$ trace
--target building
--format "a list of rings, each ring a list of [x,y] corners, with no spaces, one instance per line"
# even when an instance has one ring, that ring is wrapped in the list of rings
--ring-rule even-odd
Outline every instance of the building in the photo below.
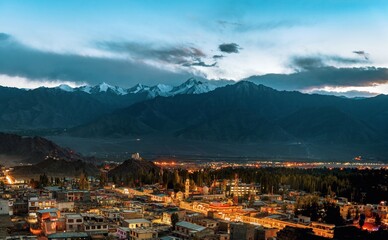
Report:
[[[90,235],[90,236],[97,235],[108,235],[109,228],[109,224],[108,223],[104,218],[105,217],[94,214],[81,214],[82,218],[83,216],[84,226],[84,231]]]
[[[50,208],[52,209],[46,209],[38,210],[36,211],[37,219],[37,225],[39,228],[41,233],[47,236],[51,234],[56,233],[57,227],[57,222],[60,217],[60,212],[59,210],[55,208]]]
[[[83,217],[79,214],[67,214],[65,217],[66,231],[72,232],[76,232],[83,231],[83,222],[84,224]]]
[[[230,226],[230,240],[254,240],[255,238],[255,226],[253,225],[242,223],[231,223]]]
[[[28,211],[29,213],[33,213],[37,211],[38,210],[49,209],[53,208],[57,208],[57,203],[55,199],[44,198],[38,197],[30,197],[28,201]]]
[[[157,240],[158,238],[158,232],[150,228],[146,229],[141,228],[137,228],[135,229],[130,229],[129,238],[131,240]]]
[[[202,226],[188,222],[184,221],[183,221],[176,223],[175,229],[173,233],[176,236],[184,240],[189,239],[201,238],[207,235],[213,235],[214,231]]]
[[[127,227],[118,227],[117,230],[116,234],[118,239],[122,240],[126,239],[130,239],[129,238],[130,231],[131,229]]]
[[[131,229],[143,227],[144,228],[150,227],[152,226],[151,222],[146,219],[142,218],[140,219],[134,219],[124,220],[123,225],[125,227],[127,227]]]
[[[122,221],[130,219],[139,219],[144,217],[144,216],[140,211],[134,210],[125,210],[121,212],[120,211],[119,218]]]
[[[89,201],[91,200],[90,191],[76,190],[64,190],[66,191],[61,191],[57,192],[57,200],[60,201],[68,201],[72,202],[83,201]]]
[[[260,193],[260,185],[249,184],[241,183],[236,184],[235,182],[231,182],[229,188],[230,186],[230,195],[237,196],[241,196],[256,195]]]
[[[0,199],[0,215],[13,215],[13,210],[12,205],[13,207],[13,202],[11,200],[5,199]]]
[[[68,201],[60,201],[62,202],[57,202],[57,208],[62,212],[70,212],[74,211],[74,202]]]
[[[254,237],[258,240],[266,240],[273,239],[275,238],[277,233],[280,230],[273,228],[256,228],[256,237]]]
[[[183,220],[186,215],[186,211],[184,210],[169,210],[171,211],[167,211],[163,212],[162,217],[162,222],[165,224],[171,225],[172,224],[171,220],[171,216],[175,213],[178,215],[178,219],[181,220]]]

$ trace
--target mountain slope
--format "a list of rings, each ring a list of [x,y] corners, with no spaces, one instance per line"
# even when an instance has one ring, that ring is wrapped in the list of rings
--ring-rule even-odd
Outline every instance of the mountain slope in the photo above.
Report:
[[[89,122],[113,111],[130,106],[134,103],[161,96],[166,97],[181,94],[196,94],[203,93],[214,90],[217,87],[209,82],[202,82],[194,79],[190,79],[176,87],[160,84],[150,87],[139,84],[130,89],[126,89],[104,83],[94,86],[85,86],[74,88],[64,84],[54,88],[39,88],[30,90],[2,87],[0,87],[0,130],[7,131],[32,130],[51,129],[56,128],[60,129],[69,128]]]
[[[52,158],[68,160],[83,160],[83,157],[69,149],[62,148],[50,141],[44,138],[38,137],[24,137],[17,135],[12,134],[0,133],[0,155],[4,158],[4,162],[7,159],[13,159],[14,162],[27,163],[37,163],[42,161],[48,158]]]
[[[136,102],[146,100],[146,95],[138,94],[117,95],[110,92],[104,92],[96,94],[88,94],[84,92],[76,92],[54,88],[40,88],[32,90],[28,90],[0,87],[0,130],[35,129],[62,128],[66,128],[78,125],[90,121],[119,108],[127,107]]]
[[[311,95],[294,92],[279,91],[260,85],[248,82],[240,82],[234,85],[223,87],[204,94],[192,95],[178,95],[166,98],[156,98],[152,100],[138,103],[128,108],[117,111],[98,120],[71,130],[73,135],[80,136],[158,136],[163,135],[203,140],[227,142],[293,142],[298,141],[328,143],[375,143],[383,140],[385,136],[378,128],[371,128],[366,119],[372,118],[366,113],[377,107],[373,102],[365,103],[368,99],[362,100],[347,99],[331,96]],[[378,106],[388,107],[388,101],[381,101]],[[387,119],[383,114],[382,119]]]

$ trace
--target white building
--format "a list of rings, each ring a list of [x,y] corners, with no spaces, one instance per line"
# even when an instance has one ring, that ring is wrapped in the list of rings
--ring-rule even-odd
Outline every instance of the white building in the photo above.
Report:
[[[4,199],[0,199],[0,215],[13,215],[13,211],[12,208],[13,202],[10,200]]]
[[[145,228],[147,227],[151,227],[151,222],[146,219],[142,218],[140,219],[134,219],[124,220],[124,226],[129,228],[131,229],[143,227]]]

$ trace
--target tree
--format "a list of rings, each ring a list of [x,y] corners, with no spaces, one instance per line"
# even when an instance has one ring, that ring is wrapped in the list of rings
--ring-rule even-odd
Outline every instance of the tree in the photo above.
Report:
[[[382,222],[381,223],[381,218],[379,214],[376,214],[375,221],[375,225],[380,226]]]
[[[348,209],[346,217],[346,220],[348,220],[352,218],[351,216],[351,212],[350,209]]]
[[[359,221],[359,225],[362,230],[362,228],[365,222],[365,218],[366,218],[365,214],[362,213],[360,216]]]
[[[178,221],[179,223],[179,215],[177,213],[173,213],[171,216],[171,222],[174,229],[175,229],[175,226]]]
[[[329,224],[335,224],[336,226],[341,225],[343,225],[343,219],[340,214],[340,207],[335,204],[327,202],[324,203],[324,208],[325,212],[324,221]]]
[[[79,183],[79,189],[82,190],[87,190],[89,189],[89,185],[88,178],[85,171],[83,171],[80,176]]]

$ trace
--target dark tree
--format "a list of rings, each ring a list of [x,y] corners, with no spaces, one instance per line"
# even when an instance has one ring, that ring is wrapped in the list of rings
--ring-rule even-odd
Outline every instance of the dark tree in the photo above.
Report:
[[[179,223],[179,217],[177,213],[173,213],[171,216],[171,222],[174,229],[175,229],[175,226],[178,221]]]

